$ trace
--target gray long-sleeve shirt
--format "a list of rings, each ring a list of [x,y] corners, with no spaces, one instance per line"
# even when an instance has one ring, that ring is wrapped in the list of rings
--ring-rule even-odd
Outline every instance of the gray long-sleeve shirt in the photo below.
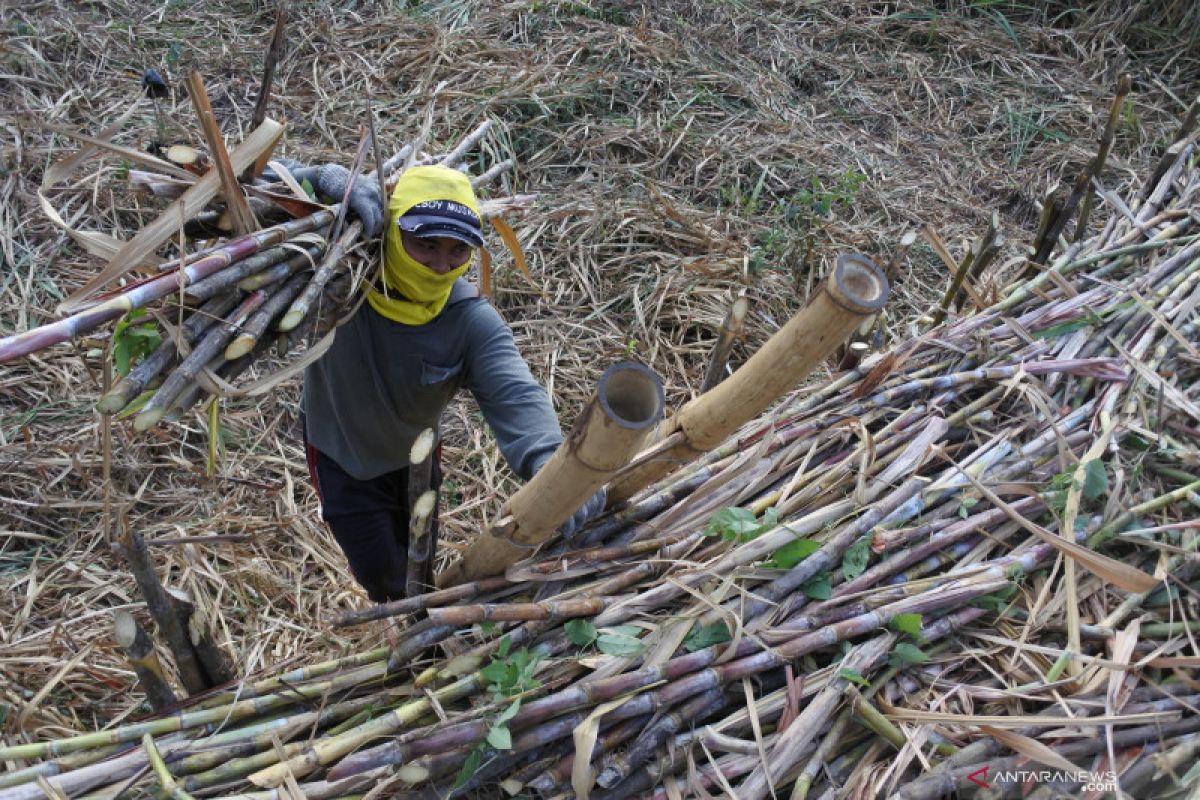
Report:
[[[496,311],[468,282],[459,278],[442,313],[425,325],[409,326],[389,320],[364,303],[352,319],[339,328],[331,348],[305,371],[303,398],[308,441],[356,479],[367,480],[407,466],[411,444],[423,429],[436,428],[442,413],[454,394],[463,386],[473,394],[508,464],[522,479],[529,479],[541,458],[549,456],[562,441],[562,432],[546,391],[537,383],[516,347],[511,331]]]

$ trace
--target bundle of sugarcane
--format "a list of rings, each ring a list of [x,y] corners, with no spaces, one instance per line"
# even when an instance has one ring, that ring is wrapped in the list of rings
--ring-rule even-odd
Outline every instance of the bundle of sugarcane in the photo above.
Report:
[[[787,401],[716,445],[690,443],[696,457],[680,467],[672,433],[624,475],[644,474],[648,461],[667,452],[676,471],[629,495],[570,542],[550,542],[504,573],[344,615],[337,626],[390,617],[408,623],[395,646],[244,682],[169,714],[93,734],[0,747],[0,761],[38,761],[0,776],[0,800],[69,796],[109,798],[131,791],[229,798],[446,797],[480,793],[609,798],[705,796],[884,796],[929,799],[987,784],[997,796],[1108,791],[1139,797],[1194,792],[1200,748],[1200,686],[1195,682],[1199,529],[1189,508],[1200,504],[1197,309],[1200,305],[1200,165],[1194,136],[1178,147],[1141,196],[1121,204],[1099,234],[1063,248],[1035,278],[1010,287],[1002,301],[926,332]]]
[[[301,216],[234,238],[196,244],[199,249],[158,265],[158,273],[86,302],[81,310],[40,327],[0,339],[0,364],[91,333],[116,321],[110,346],[121,377],[101,398],[97,407],[105,414],[137,415],[133,425],[142,431],[165,419],[177,419],[204,395],[237,392],[230,382],[271,350],[292,358],[293,366],[277,366],[276,375],[284,376],[320,352],[312,341],[320,340],[359,303],[365,283],[375,278],[377,266],[371,249],[357,247],[362,228],[356,220],[346,224],[344,202],[326,208],[310,200],[290,176],[283,177],[301,197],[281,195],[279,183],[224,188],[227,197],[253,190],[259,213],[279,215],[286,210]],[[491,123],[484,122],[443,153],[424,153],[424,135],[378,166],[375,175],[358,176],[358,180],[383,183],[385,192],[409,166],[437,163],[460,169],[468,152],[484,138]],[[181,202],[198,189],[204,175],[191,184],[180,177],[142,171],[134,174],[136,185],[177,202],[141,234],[165,241],[160,220],[193,221],[226,213],[198,202]],[[485,200],[481,209],[486,219],[527,207],[533,197],[518,195]],[[471,180],[476,189],[488,184],[514,165],[505,159]],[[263,392],[275,382],[264,377],[248,391]],[[367,136],[355,162],[355,173],[361,164]],[[229,156],[219,151],[217,164],[229,162]],[[158,347],[138,347],[151,339]]]

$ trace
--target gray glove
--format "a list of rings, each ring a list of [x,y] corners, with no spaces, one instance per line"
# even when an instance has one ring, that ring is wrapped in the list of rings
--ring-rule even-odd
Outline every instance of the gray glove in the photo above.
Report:
[[[335,202],[342,202],[350,176],[349,169],[337,164],[327,164],[315,167],[304,167],[289,159],[277,159],[281,164],[286,167],[297,181],[308,181],[319,195],[326,197]],[[364,239],[370,239],[378,236],[382,229],[385,216],[383,201],[376,183],[360,175],[355,181],[348,198],[349,208],[362,221]]]
[[[566,539],[573,537],[586,523],[598,515],[604,510],[607,500],[606,490],[602,487],[586,501],[579,509],[558,528],[559,533]],[[537,474],[551,459],[553,451],[537,455],[534,460],[532,474]]]
[[[558,529],[564,539],[570,539],[589,521],[599,515],[604,509],[607,500],[606,489],[602,487],[594,494],[565,522]]]

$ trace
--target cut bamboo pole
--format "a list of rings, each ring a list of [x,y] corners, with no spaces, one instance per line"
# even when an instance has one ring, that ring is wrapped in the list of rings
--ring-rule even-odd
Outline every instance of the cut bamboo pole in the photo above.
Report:
[[[881,270],[865,256],[847,255],[838,258],[834,269],[808,304],[731,376],[710,391],[685,404],[675,416],[664,421],[653,433],[650,445],[681,432],[684,442],[619,477],[609,489],[609,504],[624,500],[696,456],[713,448],[797,384],[869,316],[880,310],[887,301],[890,288]]]
[[[511,498],[503,510],[504,516],[491,532],[475,540],[467,548],[461,562],[439,576],[438,585],[443,587],[499,574],[548,538],[621,467],[625,466],[661,415],[664,395],[660,379],[646,367],[632,362],[621,362],[608,368],[600,378],[596,395],[586,407],[568,437],[536,475]]]
[[[166,678],[160,661],[149,636],[128,611],[119,608],[113,615],[114,639],[126,654],[150,705],[156,711],[163,711],[176,703],[176,698]]]

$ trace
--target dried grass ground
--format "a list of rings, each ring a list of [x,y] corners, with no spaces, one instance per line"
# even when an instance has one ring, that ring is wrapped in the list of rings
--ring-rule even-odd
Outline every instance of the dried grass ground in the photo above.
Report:
[[[884,260],[903,233],[929,222],[952,246],[980,232],[992,210],[1000,211],[1010,263],[1033,234],[1037,199],[1050,184],[1071,177],[1094,151],[1101,117],[1118,75],[1130,71],[1135,85],[1103,182],[1117,193],[1151,164],[1199,87],[1195,15],[1179,4],[1125,16],[1102,4],[1088,16],[1048,6],[1018,12],[1007,4],[660,3],[648,9],[598,4],[433,2],[389,9],[386,4],[295,4],[270,114],[289,125],[282,153],[309,162],[350,160],[369,87],[388,146],[410,139],[434,86],[446,80],[434,133],[449,140],[487,117],[497,122],[488,155],[515,157],[521,167],[504,188],[541,195],[535,210],[516,226],[538,286],[531,286],[501,258],[497,304],[512,323],[523,351],[569,425],[604,367],[630,349],[664,376],[671,408],[690,396],[703,374],[706,349],[733,293],[744,287],[753,301],[752,319],[734,361],[753,351],[795,308],[835,254],[854,249]],[[248,541],[154,546],[167,579],[198,597],[246,673],[373,645],[376,631],[333,634],[324,623],[332,613],[365,603],[317,516],[296,438],[297,383],[258,401],[222,404],[226,456],[214,481],[202,476],[207,440],[202,416],[140,435],[124,422],[111,427],[111,476],[105,481],[104,423],[92,409],[102,369],[93,341],[54,349],[0,371],[0,689],[9,740],[44,739],[103,726],[143,711],[130,672],[108,638],[113,608],[141,609],[136,588],[108,542],[122,525],[155,539],[245,534]],[[240,140],[250,117],[274,14],[265,4],[115,3],[6,3],[0,10],[4,139],[0,334],[23,330],[53,316],[54,305],[99,268],[46,220],[34,197],[44,166],[76,147],[50,126],[96,132],[137,100],[140,70],[155,65],[177,83],[191,68],[202,72],[228,139]],[[451,546],[468,538],[513,486],[473,405],[463,400],[448,413],[443,525]],[[54,204],[72,224],[129,238],[161,205],[128,192],[118,160],[94,160],[77,183],[54,194]],[[908,254],[889,313],[895,338],[944,288],[947,277],[930,249],[920,244]],[[178,91],[162,108],[169,138],[200,142],[185,95]],[[155,134],[155,110],[145,99],[122,141],[140,147]]]

